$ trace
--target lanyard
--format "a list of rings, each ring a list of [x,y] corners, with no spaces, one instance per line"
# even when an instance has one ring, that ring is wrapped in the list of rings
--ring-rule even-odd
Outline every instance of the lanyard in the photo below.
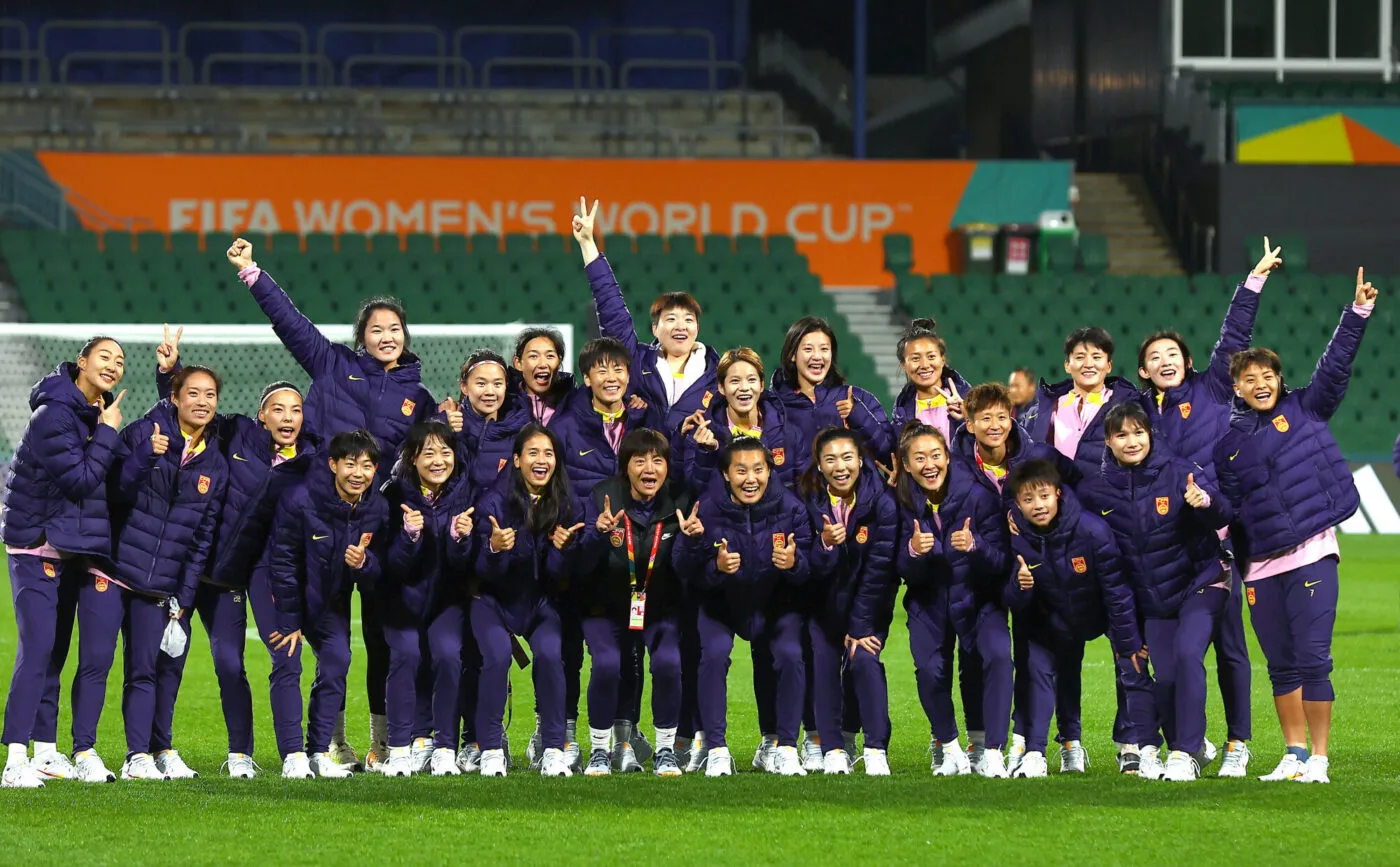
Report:
[[[625,535],[631,585],[634,593],[639,591],[633,536],[631,519],[624,515]],[[652,548],[646,570],[641,579],[640,592],[644,594],[655,564],[659,549],[662,531],[662,523],[658,523],[655,529]]]

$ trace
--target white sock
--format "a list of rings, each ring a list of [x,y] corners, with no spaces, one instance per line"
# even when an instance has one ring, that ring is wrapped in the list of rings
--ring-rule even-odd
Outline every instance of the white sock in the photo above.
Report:
[[[389,752],[390,758],[409,757],[411,753],[411,747],[407,746],[400,747],[390,747]]]
[[[341,745],[346,742],[345,731],[345,712],[343,709],[337,714],[330,741],[333,746],[337,745]]]
[[[28,759],[27,744],[21,743],[13,743],[8,745],[8,752],[7,765],[25,764]]]
[[[379,714],[371,714],[370,724],[371,726],[371,747],[384,747],[387,743],[387,715]]]
[[[609,746],[609,739],[612,734],[612,729],[599,729],[590,727],[591,750],[608,750]]]
[[[33,758],[38,759],[56,755],[56,743],[42,742],[35,741],[33,744]]]
[[[968,731],[969,743],[975,748],[985,748],[985,731]]]
[[[656,737],[656,742],[655,746],[658,751],[662,749],[674,749],[677,738],[676,734],[677,730],[675,727],[669,728],[656,727],[655,731]]]

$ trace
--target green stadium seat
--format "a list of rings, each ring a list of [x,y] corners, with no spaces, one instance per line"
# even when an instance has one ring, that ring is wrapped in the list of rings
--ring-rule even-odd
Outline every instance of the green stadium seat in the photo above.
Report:
[[[1044,246],[1047,268],[1052,272],[1063,274],[1073,273],[1076,269],[1076,261],[1077,253],[1074,238],[1068,235],[1051,234],[1041,238],[1040,241]]]
[[[401,253],[401,239],[397,234],[389,233],[378,233],[368,237],[371,252],[378,258],[398,257]],[[344,252],[344,239],[342,239],[342,252]]]
[[[653,234],[636,235],[635,242],[636,253],[639,257],[648,259],[663,258],[668,254],[663,236]]]
[[[164,254],[167,250],[167,238],[164,232],[148,231],[136,232],[134,238],[139,253],[147,256]]]
[[[310,257],[321,257],[334,256],[338,254],[336,236],[329,233],[308,233],[304,239],[305,253]],[[343,240],[347,248],[358,243],[363,248],[364,241],[363,236],[348,236]]]
[[[302,248],[301,238],[297,233],[283,232],[270,235],[270,251],[282,256],[289,254],[293,255],[301,252]],[[255,247],[255,255],[257,252],[257,241],[253,240]]]
[[[750,259],[763,257],[767,255],[763,237],[758,235],[739,235],[734,238],[734,251],[737,256]]]
[[[912,240],[909,235],[900,233],[890,233],[883,236],[882,242],[884,253],[884,269],[896,275],[902,274],[911,270],[913,266]]]
[[[169,245],[172,255],[183,257],[195,257],[204,255],[201,249],[201,235],[191,232],[174,232],[169,235]],[[226,242],[223,248],[219,247],[219,241],[210,239],[208,246],[209,251],[221,250],[227,247]]]
[[[437,251],[437,240],[432,235],[424,233],[409,233],[404,240],[406,254],[419,259],[435,255]],[[455,239],[455,245],[462,250],[466,251],[465,238],[461,235],[443,235],[444,248],[451,246]]]
[[[470,249],[474,256],[496,257],[502,255],[502,242],[499,236],[486,233],[477,233],[470,236]]]
[[[692,257],[700,255],[696,236],[689,234],[673,234],[666,237],[669,254],[678,257]]]
[[[535,237],[524,233],[507,233],[504,237],[504,244],[505,252],[508,257],[523,257],[532,255],[536,252]]]
[[[708,233],[703,236],[703,252],[706,257],[723,259],[734,255],[734,240],[731,236],[717,233]]]
[[[798,254],[795,239],[789,235],[768,235],[767,240],[767,254],[771,259],[778,260],[795,258]]]
[[[1100,234],[1084,233],[1079,236],[1079,257],[1085,272],[1092,274],[1102,274],[1107,272],[1110,263],[1108,237]]]

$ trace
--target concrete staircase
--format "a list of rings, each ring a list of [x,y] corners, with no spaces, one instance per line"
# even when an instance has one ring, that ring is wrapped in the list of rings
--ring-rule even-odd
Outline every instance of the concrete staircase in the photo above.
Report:
[[[851,331],[861,343],[861,348],[873,361],[877,371],[887,386],[887,390],[871,389],[887,408],[905,383],[905,377],[894,352],[903,329],[893,321],[893,293],[887,290],[867,290],[841,289],[828,291],[838,312],[846,321]]]
[[[1079,192],[1079,201],[1074,210],[1080,232],[1107,235],[1109,244],[1110,273],[1129,275],[1154,274],[1182,274],[1183,270],[1144,182],[1141,177],[1131,174],[1077,173],[1074,180]]]

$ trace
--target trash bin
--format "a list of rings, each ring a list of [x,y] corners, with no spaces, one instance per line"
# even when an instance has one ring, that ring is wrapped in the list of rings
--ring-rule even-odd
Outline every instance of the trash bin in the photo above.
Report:
[[[1052,261],[1054,251],[1057,247],[1062,250],[1070,249],[1068,270],[1073,270],[1074,256],[1072,252],[1076,241],[1078,231],[1073,212],[1058,210],[1048,210],[1041,213],[1038,220],[1040,235],[1039,249],[1037,259],[1037,269],[1043,272],[1065,270],[1063,262],[1057,263]]]
[[[1000,228],[1000,266],[1003,273],[1015,275],[1024,275],[1030,272],[1035,250],[1037,237],[1040,230],[1036,224],[1011,223]]]
[[[996,261],[996,241],[999,228],[996,224],[982,223],[968,223],[958,228],[963,244],[964,273],[973,274],[990,274],[994,272]]]

